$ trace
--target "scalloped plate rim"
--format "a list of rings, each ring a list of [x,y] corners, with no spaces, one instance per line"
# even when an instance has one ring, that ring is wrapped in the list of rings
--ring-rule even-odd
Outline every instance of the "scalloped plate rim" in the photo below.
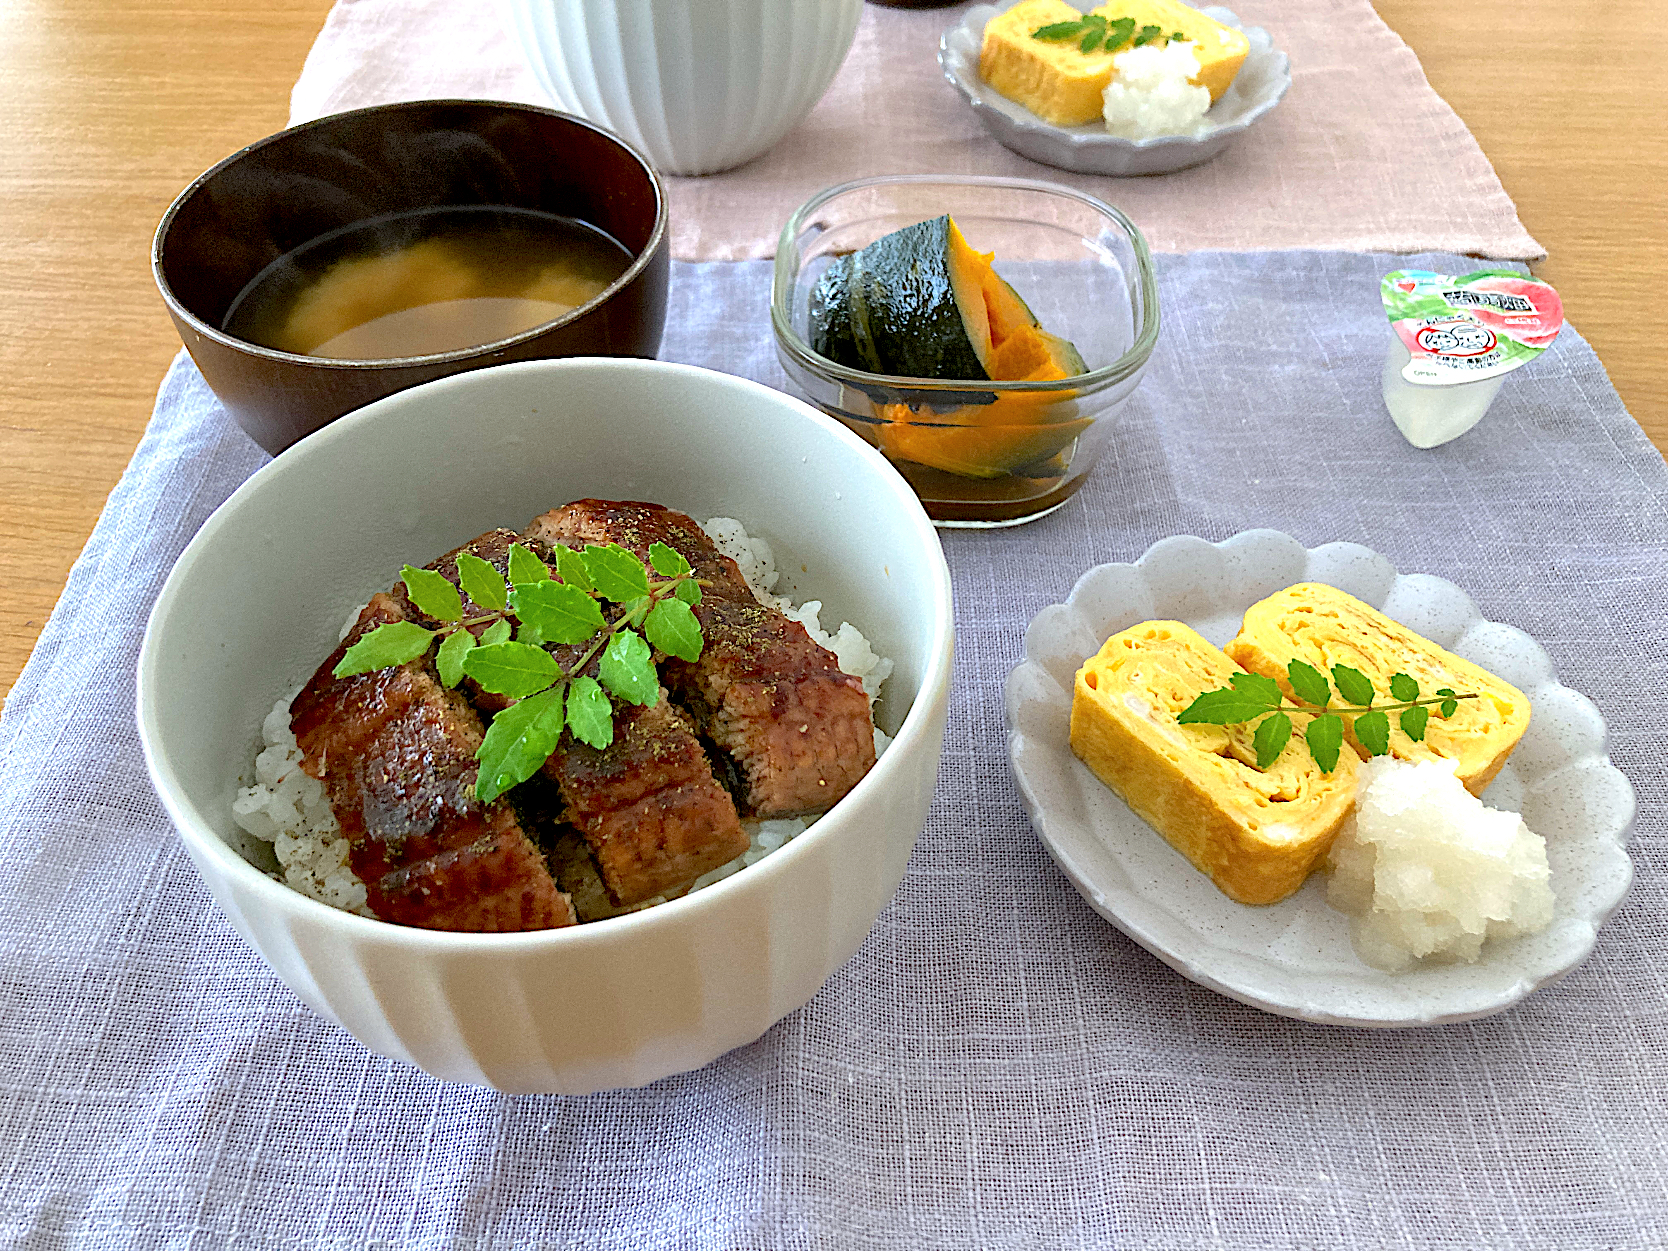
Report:
[[[1293,83],[1289,55],[1275,46],[1269,31],[1259,26],[1246,26],[1232,10],[1220,5],[1206,6],[1200,11],[1241,32],[1255,45],[1259,39],[1267,39],[1270,70],[1278,82],[1272,94],[1253,102],[1248,112],[1232,121],[1214,125],[1199,135],[1162,135],[1139,139],[1052,125],[1019,106],[1013,113],[984,98],[952,61],[951,39],[964,29],[976,39],[986,20],[1010,7],[1011,3],[974,5],[941,34],[937,56],[943,77],[958,91],[994,137],[1007,146],[1003,131],[1011,130],[1030,137],[1033,143],[1059,148],[1078,156],[1097,153],[1137,162],[1143,154],[1156,153],[1159,161],[1169,149],[1185,163],[1178,165],[1158,165],[1127,171],[1136,174],[1174,172],[1205,162],[1280,104]],[[1121,176],[1116,172],[1048,161],[1056,167],[1083,173]],[[982,15],[976,32],[973,24],[975,15]],[[1039,159],[1028,152],[1019,152],[1030,159]]]
[[[1619,776],[1634,802],[1618,828],[1598,831],[1609,836],[1596,853],[1608,863],[1619,859],[1616,891],[1589,913],[1565,918],[1555,924],[1585,927],[1586,933],[1570,957],[1552,968],[1528,966],[1504,989],[1479,991],[1473,1001],[1399,1017],[1351,1015],[1315,1001],[1300,1003],[1264,997],[1200,964],[1214,952],[1233,954],[1229,948],[1187,929],[1185,920],[1150,900],[1100,883],[1061,846],[1053,828],[1057,816],[1039,797],[1020,761],[1021,748],[1033,744],[1041,751],[1055,750],[1019,728],[1014,688],[1022,672],[1034,672],[1069,701],[1070,695],[1031,653],[1029,629],[1045,611],[1063,607],[1076,616],[1079,596],[1102,569],[1121,568],[1139,571],[1159,547],[1179,541],[1206,544],[1229,556],[1237,547],[1261,539],[1279,540],[1301,549],[1311,564],[1319,552],[1349,550],[1375,562],[1386,559],[1366,546],[1344,540],[1308,548],[1283,531],[1262,528],[1243,531],[1216,542],[1192,535],[1172,535],[1154,542],[1133,562],[1108,562],[1089,568],[1075,582],[1065,601],[1044,606],[1028,623],[1022,657],[1004,681],[1004,709],[1009,768],[1032,826],[1049,855],[1092,909],[1133,941],[1184,977],[1238,1002],[1274,1014],[1320,1024],[1372,1028],[1406,1028],[1479,1019],[1506,1010],[1540,988],[1555,983],[1591,955],[1600,928],[1627,897],[1635,870],[1626,849],[1637,813],[1637,800],[1630,783],[1605,754],[1566,761],[1545,776],[1587,761],[1596,761],[1603,773]],[[1437,575],[1421,574],[1463,595],[1472,612],[1464,630],[1478,623],[1502,625],[1534,643],[1532,636],[1506,623],[1489,622],[1462,587]],[[1548,658],[1545,685],[1565,690]],[[1316,977],[1316,989],[1339,988],[1340,982]],[[1155,913],[1158,919],[1144,924],[1131,913]],[[1609,732],[1595,706],[1602,744]],[[1179,932],[1183,949],[1164,931],[1168,926]],[[1405,576],[1386,560],[1394,575],[1390,585]],[[1121,800],[1107,790],[1107,800],[1121,806]],[[1073,755],[1068,766],[1086,769]]]

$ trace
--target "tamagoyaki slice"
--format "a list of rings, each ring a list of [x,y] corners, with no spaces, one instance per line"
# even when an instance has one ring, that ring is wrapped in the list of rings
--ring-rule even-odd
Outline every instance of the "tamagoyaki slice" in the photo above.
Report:
[[[1453,716],[1443,720],[1432,707],[1422,742],[1415,742],[1400,728],[1398,713],[1390,714],[1389,755],[1407,761],[1453,761],[1457,777],[1472,794],[1482,795],[1528,727],[1531,713],[1529,699],[1514,686],[1425,638],[1343,591],[1319,583],[1303,583],[1287,588],[1253,605],[1245,614],[1239,634],[1226,646],[1227,655],[1248,670],[1275,679],[1289,698],[1292,694],[1286,667],[1292,659],[1302,660],[1330,677],[1331,666],[1341,664],[1360,670],[1373,684],[1379,703],[1391,703],[1390,678],[1403,671],[1418,682],[1421,699],[1433,698],[1442,687],[1479,698],[1459,700]],[[1363,760],[1370,756],[1354,734],[1353,717],[1345,713],[1346,741]]]
[[[1296,713],[1292,740],[1267,771],[1257,769],[1252,725],[1177,724],[1177,715],[1203,693],[1227,686],[1240,667],[1186,625],[1173,621],[1150,621],[1113,635],[1076,675],[1070,731],[1071,748],[1099,778],[1229,897],[1246,904],[1272,904],[1296,891],[1327,851],[1353,806],[1357,761],[1344,751],[1332,773],[1322,772],[1302,743],[1308,717]]]

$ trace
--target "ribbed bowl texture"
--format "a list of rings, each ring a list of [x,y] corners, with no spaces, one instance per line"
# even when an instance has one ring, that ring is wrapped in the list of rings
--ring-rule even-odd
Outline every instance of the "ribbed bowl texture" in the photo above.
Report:
[[[851,45],[862,10],[862,0],[498,0],[505,23],[539,81],[557,107],[609,127],[646,154],[663,174],[698,175],[729,169],[763,155],[800,122],[823,95]]]
[[[949,578],[935,532],[912,493],[876,452],[809,405],[743,379],[686,366],[636,360],[578,358],[501,366],[442,379],[372,404],[311,435],[256,473],[206,523],[181,556],[156,603],[140,654],[138,724],[153,782],[205,884],[234,926],[294,992],[379,1054],[410,1061],[439,1077],[517,1091],[576,1093],[638,1085],[697,1067],[756,1038],[806,1001],[857,949],[896,888],[932,796],[945,723],[953,630]],[[397,926],[332,909],[294,892],[255,867],[260,850],[230,820],[236,788],[252,771],[262,717],[303,683],[334,647],[342,620],[409,562],[420,565],[493,526],[521,527],[541,511],[584,496],[658,501],[702,519],[730,515],[774,545],[782,594],[824,601],[823,623],[853,622],[895,666],[877,717],[895,741],[865,779],[810,829],[752,866],[695,894],[634,914],[566,929],[519,934],[444,933]]]

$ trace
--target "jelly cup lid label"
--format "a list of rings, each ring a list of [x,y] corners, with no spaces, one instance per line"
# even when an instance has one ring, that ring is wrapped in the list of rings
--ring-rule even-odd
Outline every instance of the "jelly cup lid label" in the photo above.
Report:
[[[1387,273],[1381,283],[1381,296],[1392,327],[1412,356],[1401,372],[1407,381],[1425,385],[1451,385],[1496,377],[1532,360],[1546,350],[1563,326],[1562,304],[1553,287],[1510,270],[1483,270],[1456,277],[1418,270]]]

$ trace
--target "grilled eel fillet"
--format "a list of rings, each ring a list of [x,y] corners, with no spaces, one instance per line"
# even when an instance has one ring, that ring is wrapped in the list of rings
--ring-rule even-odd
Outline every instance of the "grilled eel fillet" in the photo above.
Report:
[[[567,735],[543,767],[543,776],[558,787],[564,804],[563,818],[583,833],[611,899],[623,908],[671,891],[744,853],[750,844],[730,795],[715,779],[709,759],[686,718],[670,703],[664,690],[651,708],[616,701],[614,742],[601,752]],[[508,530],[494,530],[464,545],[429,566],[456,584],[457,555],[468,551],[505,573],[510,543],[521,541],[542,557],[548,549],[537,538],[526,540]],[[500,711],[509,701],[486,692],[466,678],[470,698],[485,714]],[[547,647],[565,666],[576,660],[582,648],[551,644]],[[465,622],[483,613],[465,597]],[[573,886],[557,867],[564,889]]]
[[[694,609],[706,639],[700,660],[692,663],[668,659],[661,671],[676,697],[691,711],[696,727],[734,760],[746,805],[761,819],[825,812],[862,778],[875,761],[872,715],[860,680],[841,672],[833,655],[813,642],[803,627],[757,599],[733,560],[721,554],[693,519],[655,504],[588,499],[574,502],[535,518],[525,533],[547,543],[617,543],[646,560],[649,546],[659,540],[681,553],[704,582],[702,603]]]
[[[407,618],[393,596],[374,596],[347,637],[292,703],[292,726],[304,755],[303,770],[323,783],[332,808],[350,844],[350,865],[366,886],[369,906],[376,917],[401,924],[443,930],[512,931],[562,927],[577,921],[568,896],[558,891],[541,854],[523,831],[510,805],[500,800],[484,805],[473,797],[477,771],[474,753],[482,738],[481,720],[461,695],[443,688],[427,656],[404,665],[339,679],[331,674],[347,647],[375,627]]]

